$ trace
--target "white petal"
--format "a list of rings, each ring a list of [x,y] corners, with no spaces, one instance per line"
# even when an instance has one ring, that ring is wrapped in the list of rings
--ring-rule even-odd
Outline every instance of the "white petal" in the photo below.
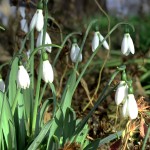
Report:
[[[128,44],[128,35],[126,34],[124,34],[124,36],[121,47],[121,50],[124,55],[126,55],[127,52],[129,47]]]
[[[5,92],[5,84],[3,80],[1,78],[0,80],[0,91]]]
[[[38,15],[37,17],[37,12],[36,12],[33,17],[30,24],[30,31],[34,29],[36,25],[37,19]]]
[[[77,61],[80,50],[79,46],[75,43],[73,44],[72,45],[70,56],[73,63],[74,62],[75,63]],[[79,58],[79,62],[83,61],[82,60],[82,54],[80,54]]]
[[[133,54],[135,53],[135,50],[133,42],[131,37],[130,36],[129,34],[128,39],[128,43],[130,52]]]
[[[43,35],[43,30],[41,31],[40,32],[37,39],[36,46],[37,47],[41,46],[42,45]],[[46,31],[45,40],[45,44],[52,44],[51,39],[48,33]],[[52,47],[50,46],[46,46],[48,47],[45,47],[48,52],[51,53]]]
[[[128,109],[129,117],[132,119],[136,119],[138,115],[138,109],[137,104],[135,98],[133,94],[129,94],[127,99],[128,101],[128,107],[127,105]]]
[[[52,83],[54,79],[54,75],[52,67],[48,60],[44,61],[43,60],[42,71],[42,78],[47,84],[48,82]]]
[[[26,16],[25,11],[25,7],[19,7],[19,11],[22,18],[25,18],[25,14]]]
[[[36,44],[36,47],[38,47],[42,45],[43,32],[41,32],[43,31],[39,32]]]
[[[71,51],[70,55],[72,62],[76,62],[76,57],[75,53],[76,49],[76,44],[72,44]]]
[[[39,9],[37,11],[37,15],[36,28],[37,31],[41,31],[43,29],[44,23],[43,11]]]
[[[128,49],[124,55],[127,56],[130,54],[130,50]]]
[[[22,30],[26,33],[28,33],[28,27],[27,20],[26,19],[22,19],[20,22],[21,26],[21,30]]]
[[[99,39],[98,32],[95,32],[94,35],[92,42],[92,50],[94,53],[95,49],[99,46]]]
[[[124,105],[123,103],[122,113],[123,117],[127,117],[129,113],[128,112],[128,102],[126,98]]]
[[[104,37],[101,34],[99,34],[100,42],[102,42],[103,41],[103,44],[102,44],[105,49],[109,50],[109,46],[106,40],[104,40]],[[103,40],[104,40],[104,41]]]
[[[52,44],[51,39],[48,33],[46,32],[45,44]],[[47,46],[46,49],[49,53],[51,53],[52,47],[51,46]]]
[[[127,97],[128,89],[127,85],[126,85],[125,81],[120,81],[120,83],[117,88],[116,94],[115,95],[115,99],[116,105],[117,105],[121,104],[126,97]]]
[[[30,84],[30,79],[28,74],[25,68],[23,68],[25,67],[21,65],[20,67],[19,65],[19,68],[17,78],[17,83],[18,87],[23,88],[24,89],[29,88]]]

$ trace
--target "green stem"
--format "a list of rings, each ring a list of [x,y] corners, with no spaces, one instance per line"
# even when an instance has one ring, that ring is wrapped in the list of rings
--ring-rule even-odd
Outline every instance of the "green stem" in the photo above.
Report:
[[[19,88],[18,88],[16,93],[15,98],[13,102],[12,109],[12,114],[14,115],[16,107],[18,100],[18,94],[19,94],[21,89]]]
[[[72,32],[74,33],[69,33],[71,34],[67,35],[62,44],[60,49],[59,49],[55,58],[53,62],[53,65],[52,66],[54,67],[61,52],[61,51],[63,48],[67,40],[72,36],[78,34],[82,34],[79,32]]]
[[[50,19],[56,24],[59,29],[60,33],[60,40],[62,44],[63,41],[63,37],[62,30],[59,24],[58,23],[53,17],[49,16],[49,20]]]
[[[119,23],[113,27],[110,31],[105,37],[101,43],[96,49],[89,59],[85,66],[84,67],[78,78],[74,87],[73,92],[74,94],[74,92],[77,87],[79,83],[87,68],[96,54],[98,51],[98,50],[101,46],[104,41],[119,27],[117,26],[124,25],[128,25],[132,27],[132,28],[134,32],[134,27],[128,23],[124,22],[120,22],[122,23]]]
[[[84,37],[83,39],[79,53],[77,57],[77,61],[78,60],[79,60],[79,57],[83,50],[84,45],[90,30],[93,24],[94,24],[99,20],[96,19],[92,21],[91,20],[90,24],[89,24]],[[76,62],[75,66],[75,70],[77,70],[77,66],[78,68],[79,61]]]
[[[29,60],[27,64],[27,68],[28,68],[32,57],[41,49],[46,48],[44,47],[50,46],[58,48],[63,48],[61,46],[54,44],[43,44],[43,45],[36,48],[35,48],[33,52],[31,52]]]
[[[25,46],[26,41],[27,41],[29,36],[31,33],[32,32],[28,32],[28,33],[25,37],[21,45],[21,47],[19,51],[19,54],[21,54]]]
[[[0,28],[0,29],[5,30],[1,25]]]
[[[146,144],[150,134],[150,126],[149,124],[148,130],[146,134],[142,148],[142,150],[145,150],[146,148]]]
[[[31,83],[30,83],[32,91],[34,88],[34,56],[32,56],[30,60],[30,65],[31,79]],[[32,29],[31,34],[31,52],[35,51],[34,50],[34,33]],[[33,93],[32,95],[32,103],[33,101]]]
[[[100,104],[101,103],[105,100],[108,95],[111,95],[109,94],[113,92],[111,91],[115,91],[114,90],[117,86],[117,85],[112,89],[105,95],[106,91],[107,91],[109,86],[110,86],[110,84],[113,80],[116,75],[121,71],[118,70],[115,72],[114,73],[110,80],[105,87],[102,92],[100,96],[94,106],[87,115],[80,123],[77,128],[74,134],[76,136],[74,137],[73,137],[71,141],[74,141],[75,140],[77,136],[83,128],[86,123],[90,117],[91,117],[93,113]]]
[[[42,91],[39,99],[39,106],[40,104],[42,99],[47,85],[47,83],[45,83],[43,89],[42,87]]]
[[[40,57],[40,61],[38,73],[38,78],[36,91],[35,100],[33,112],[32,128],[32,134],[36,133],[35,132],[36,124],[37,112],[39,104],[39,100],[40,86],[41,82],[42,70],[42,54]],[[45,13],[44,24],[43,33],[42,46],[45,42],[45,38],[47,26],[47,18],[48,14],[47,9],[47,4],[45,1],[44,6]],[[44,48],[43,50],[42,48],[42,53],[45,52]]]

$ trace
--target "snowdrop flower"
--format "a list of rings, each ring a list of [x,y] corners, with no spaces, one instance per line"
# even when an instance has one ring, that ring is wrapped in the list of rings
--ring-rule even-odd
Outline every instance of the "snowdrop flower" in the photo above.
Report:
[[[37,31],[41,31],[43,29],[44,23],[43,10],[42,11],[43,6],[42,3],[39,3],[36,11],[31,21],[30,26],[30,31],[34,28],[36,28]]]
[[[29,29],[28,28],[27,20],[26,19],[22,19],[20,22],[21,28],[21,30],[25,32],[26,33],[28,33]]]
[[[92,50],[94,53],[95,49],[99,46],[99,32],[95,32],[94,35],[92,42]]]
[[[123,106],[122,111],[123,116],[125,117],[129,116],[131,120],[132,119],[136,119],[138,115],[138,108],[135,98],[133,94],[128,94],[127,98]]]
[[[45,53],[43,54],[43,58],[42,73],[42,78],[47,84],[48,82],[52,83],[54,79],[54,75],[52,67],[48,59],[48,57],[47,53]]]
[[[0,92],[1,90],[4,94],[5,90],[5,84],[2,78],[0,76]]]
[[[122,43],[121,48],[122,53],[127,56],[128,54],[129,56],[130,51],[133,55],[135,52],[134,45],[129,33],[125,33],[123,39]]]
[[[28,74],[26,70],[23,65],[20,65],[19,68],[17,78],[17,83],[18,87],[23,88],[24,89],[29,88],[30,84],[30,79]]]
[[[71,53],[70,53],[71,61],[74,62],[74,63],[77,62],[77,59],[80,62],[82,61],[82,54],[80,53],[80,49],[78,45],[76,42],[72,44],[72,47],[71,47]],[[79,53],[80,53],[80,54]],[[78,58],[79,57],[79,58]]]
[[[125,81],[120,81],[120,82],[117,88],[115,95],[115,99],[116,105],[120,105],[123,101],[124,100],[126,99],[128,92],[128,87]]]
[[[103,41],[103,43],[102,44],[105,49],[109,50],[109,46],[106,40],[104,40],[104,37],[102,36],[99,31],[97,31],[94,33],[94,36],[92,41],[92,50],[94,53],[95,49],[99,46],[100,42],[102,42]],[[103,40],[104,40],[104,41]]]
[[[37,39],[36,46],[37,47],[41,46],[42,45],[43,35],[43,29],[39,34]],[[45,44],[52,44],[51,38],[50,37],[48,33],[46,31],[45,40]],[[50,53],[51,53],[52,47],[50,46],[48,46],[44,48],[49,52]]]
[[[26,14],[25,13],[25,7],[19,7],[19,11],[22,18],[25,18]]]

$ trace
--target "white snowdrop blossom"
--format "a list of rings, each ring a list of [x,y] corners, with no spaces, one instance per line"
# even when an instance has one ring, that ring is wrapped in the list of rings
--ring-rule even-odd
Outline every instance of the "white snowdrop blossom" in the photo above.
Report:
[[[95,32],[94,35],[92,42],[92,49],[93,53],[95,50],[99,45],[99,38],[98,33],[100,32]]]
[[[4,94],[5,90],[5,84],[2,78],[0,78],[0,92],[1,90]]]
[[[22,18],[25,18],[26,15],[25,10],[27,8],[23,7],[19,7],[18,9]]]
[[[20,22],[21,28],[21,30],[25,32],[26,33],[28,33],[29,29],[28,28],[27,20],[26,19],[22,19]]]
[[[103,47],[106,49],[109,50],[109,46],[106,40],[104,40],[104,37],[100,34],[100,32],[98,31],[94,33],[94,36],[92,41],[92,50],[94,52],[95,50],[99,46],[100,42],[102,42],[103,41],[103,43],[102,43]],[[104,40],[104,41],[103,40]]]
[[[121,47],[121,50],[124,55],[128,56],[130,52],[133,54],[135,53],[135,50],[134,45],[132,39],[133,38],[131,38],[129,33],[125,33],[123,39]]]
[[[43,10],[41,9],[37,9],[31,21],[30,26],[30,31],[35,28],[36,28],[37,31],[41,31],[43,29],[44,23]]]
[[[120,81],[120,82],[117,88],[115,95],[115,99],[116,105],[120,105],[123,101],[124,100],[126,99],[128,92],[128,87],[125,81]]]
[[[43,29],[39,34],[37,39],[36,46],[37,47],[41,46],[42,45],[43,35]],[[45,40],[45,44],[52,44],[51,38],[50,37],[48,33],[46,31]],[[49,52],[50,53],[51,53],[52,47],[50,46],[48,46],[44,48]],[[40,52],[40,51],[39,50],[39,52]]]
[[[106,49],[109,50],[109,46],[106,40],[104,40],[104,37],[100,34],[100,42],[102,42],[103,41],[103,44],[102,45],[103,45],[103,47]],[[104,40],[104,41],[103,40]]]
[[[43,62],[42,69],[42,78],[47,84],[48,82],[52,83],[54,79],[54,75],[52,67],[49,61],[48,60],[44,60]]]
[[[20,65],[19,68],[17,78],[17,83],[18,87],[19,87],[23,89],[29,88],[30,84],[30,80],[29,75],[23,65]]]
[[[136,119],[138,115],[138,108],[135,98],[133,94],[128,94],[127,98],[123,106],[122,113],[124,117],[125,117],[129,116],[131,120],[132,119]]]
[[[79,55],[80,49],[77,43],[73,43],[71,49],[70,58],[71,56],[71,61],[75,63],[75,61],[76,63],[78,59],[79,61],[80,63],[82,60],[82,54],[80,53]],[[79,57],[80,58],[78,58],[78,57]]]

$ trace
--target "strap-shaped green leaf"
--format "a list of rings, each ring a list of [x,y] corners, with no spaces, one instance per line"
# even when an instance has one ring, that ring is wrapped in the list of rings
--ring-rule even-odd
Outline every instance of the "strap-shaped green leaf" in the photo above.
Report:
[[[66,111],[64,122],[63,133],[63,143],[64,145],[67,141],[68,140],[72,137],[75,130],[76,122],[76,117],[75,113],[73,109],[68,107]]]
[[[104,144],[109,143],[109,142],[118,138],[122,135],[122,131],[118,131],[117,133],[112,134],[105,138],[101,139],[96,139],[96,140],[92,142],[83,149],[85,150],[95,150],[100,146]]]
[[[5,94],[0,91],[0,128],[1,130],[0,135],[1,133],[0,138],[4,138],[3,141],[5,141],[7,149],[17,149],[16,142],[16,134],[15,130],[14,121],[12,115],[11,109],[7,98]]]
[[[43,140],[46,136],[47,133],[51,127],[51,125],[53,121],[52,119],[51,121],[50,121],[46,124],[45,124],[38,135],[31,144],[28,148],[27,150],[37,150],[37,149]]]

